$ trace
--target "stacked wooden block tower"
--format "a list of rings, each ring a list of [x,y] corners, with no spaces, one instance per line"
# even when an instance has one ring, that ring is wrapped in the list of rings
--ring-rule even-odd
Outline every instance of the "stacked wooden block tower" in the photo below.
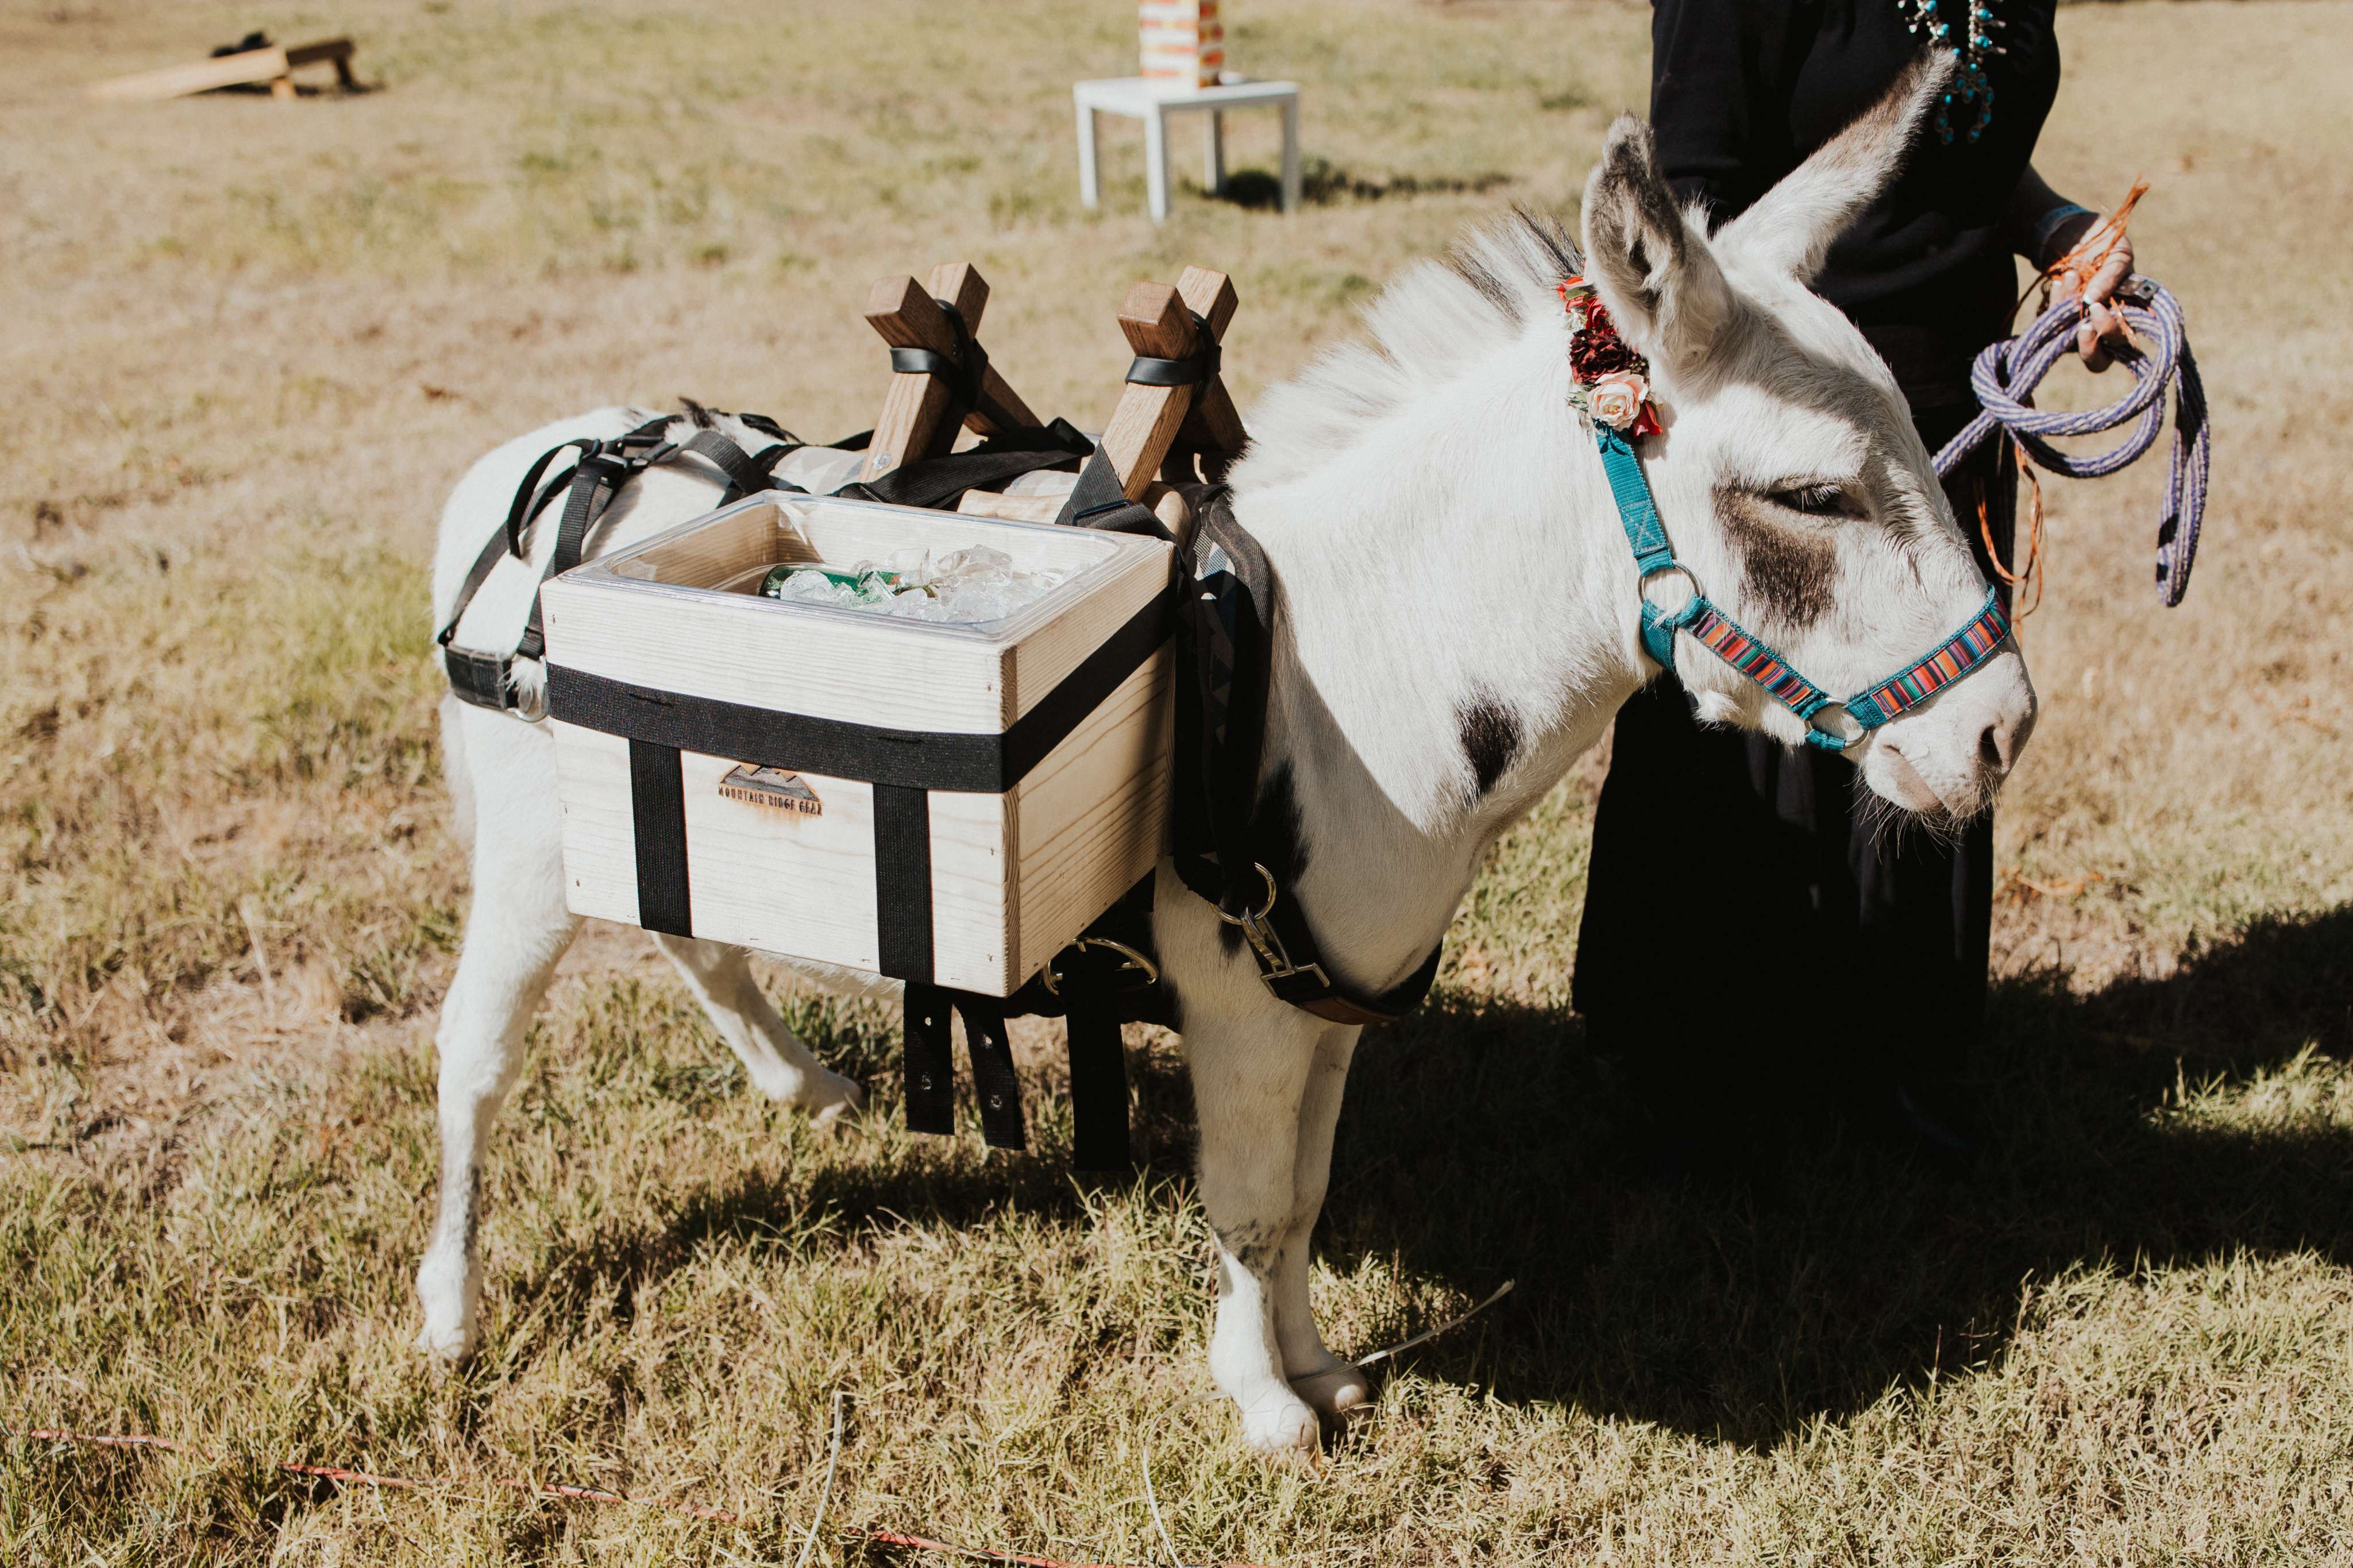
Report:
[[[1223,35],[1218,0],[1139,0],[1141,26],[1141,75],[1187,88],[1210,88],[1219,84],[1224,64]]]

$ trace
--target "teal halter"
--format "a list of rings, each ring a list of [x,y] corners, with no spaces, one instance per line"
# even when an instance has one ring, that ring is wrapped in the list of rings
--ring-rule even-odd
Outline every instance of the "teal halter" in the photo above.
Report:
[[[1996,590],[1989,590],[1983,608],[1966,626],[1926,657],[1851,698],[1837,701],[1798,672],[1776,650],[1720,611],[1700,593],[1694,577],[1692,595],[1681,607],[1664,613],[1644,597],[1641,605],[1641,636],[1645,653],[1663,668],[1672,668],[1674,633],[1685,630],[1717,657],[1757,683],[1808,723],[1807,742],[1823,750],[1841,753],[1876,728],[1979,667],[2010,637],[2011,626]],[[1593,423],[1602,460],[1641,581],[1666,570],[1685,570],[1674,556],[1637,454],[1624,434],[1596,418]],[[1832,708],[1845,711],[1862,731],[1850,740],[1823,728],[1820,717]]]

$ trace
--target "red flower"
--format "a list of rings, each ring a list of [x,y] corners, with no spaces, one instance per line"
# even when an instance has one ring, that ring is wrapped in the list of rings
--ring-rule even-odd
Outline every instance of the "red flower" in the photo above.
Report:
[[[1598,331],[1592,324],[1572,337],[1569,351],[1572,369],[1580,382],[1590,384],[1620,372],[1642,370],[1644,360],[1607,325],[1606,319]]]

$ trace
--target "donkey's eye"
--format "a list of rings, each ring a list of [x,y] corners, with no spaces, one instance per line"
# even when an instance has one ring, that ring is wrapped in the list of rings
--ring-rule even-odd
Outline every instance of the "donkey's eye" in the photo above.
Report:
[[[1767,492],[1767,498],[1777,505],[1810,516],[1826,517],[1853,514],[1856,510],[1841,487],[1828,483],[1809,483],[1777,489]]]

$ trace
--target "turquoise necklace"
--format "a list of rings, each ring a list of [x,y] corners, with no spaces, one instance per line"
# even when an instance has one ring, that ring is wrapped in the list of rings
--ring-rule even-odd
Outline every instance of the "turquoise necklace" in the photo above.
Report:
[[[1992,33],[2005,25],[1992,16],[1990,0],[1967,0],[1967,19],[1960,39],[1952,38],[1953,25],[1940,14],[1940,0],[1897,0],[1912,34],[1926,32],[1930,44],[1948,46],[1958,58],[1959,69],[1938,107],[1934,125],[1941,142],[1950,144],[1957,138],[1952,118],[1956,104],[1964,109],[1973,103],[1977,106],[1976,121],[1966,131],[1966,140],[1974,143],[1991,119],[1993,89],[1984,65],[1987,58],[2007,52],[1993,43]]]

